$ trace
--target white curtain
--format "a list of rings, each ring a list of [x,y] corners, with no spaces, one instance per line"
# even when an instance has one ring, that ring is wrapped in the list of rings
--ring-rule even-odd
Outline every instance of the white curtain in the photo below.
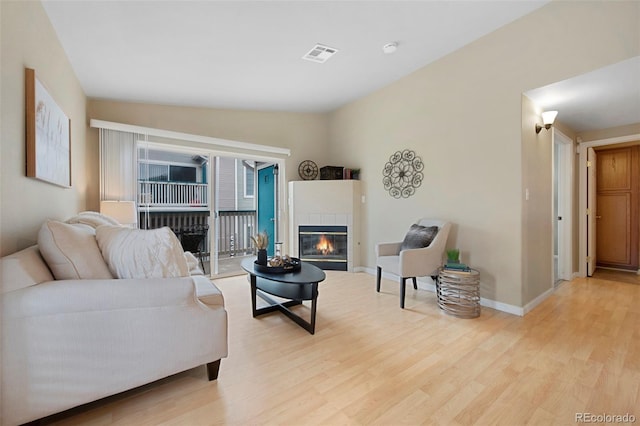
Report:
[[[145,135],[106,129],[100,129],[100,200],[137,201],[138,160],[137,141],[145,139]]]

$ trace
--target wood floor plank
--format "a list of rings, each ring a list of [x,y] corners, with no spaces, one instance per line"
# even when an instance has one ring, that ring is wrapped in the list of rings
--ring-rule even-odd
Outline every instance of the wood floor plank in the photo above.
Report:
[[[208,382],[205,367],[199,367],[144,386],[43,420],[43,424],[76,425],[355,425],[382,424],[472,425],[575,424],[575,413],[640,414],[640,286],[599,278],[578,279],[562,284],[551,296],[523,318],[483,307],[479,319],[459,319],[440,312],[433,293],[407,288],[406,309],[398,308],[399,286],[395,281],[383,280],[383,292],[375,292],[375,278],[368,274],[327,271],[327,280],[320,285],[315,336],[311,335],[277,311],[254,319],[251,315],[249,284],[244,276],[215,280],[224,295],[229,317],[229,357],[222,360],[218,381]],[[309,308],[307,304],[295,310],[306,316]]]

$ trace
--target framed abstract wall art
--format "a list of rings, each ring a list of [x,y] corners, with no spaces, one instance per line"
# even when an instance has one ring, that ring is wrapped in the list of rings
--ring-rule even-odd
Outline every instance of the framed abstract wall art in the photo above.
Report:
[[[70,120],[55,101],[43,85],[37,78],[34,69],[25,68],[26,118],[26,173],[28,177],[33,177],[43,181],[67,188],[71,187],[71,153]]]

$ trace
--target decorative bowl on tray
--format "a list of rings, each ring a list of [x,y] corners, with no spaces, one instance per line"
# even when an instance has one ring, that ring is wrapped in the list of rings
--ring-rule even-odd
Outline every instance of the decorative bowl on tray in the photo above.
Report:
[[[300,259],[292,257],[286,256],[276,256],[271,258],[267,260],[267,265],[259,265],[256,260],[254,263],[254,267],[256,271],[267,273],[282,273],[295,272],[301,270],[301,263]]]

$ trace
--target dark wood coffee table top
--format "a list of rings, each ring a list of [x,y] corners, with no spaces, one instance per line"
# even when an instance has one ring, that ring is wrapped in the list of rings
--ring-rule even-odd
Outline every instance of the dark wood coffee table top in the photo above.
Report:
[[[241,266],[244,270],[251,274],[261,278],[282,283],[299,284],[317,283],[323,281],[326,277],[325,272],[316,266],[303,262],[301,264],[301,268],[299,271],[282,273],[270,273],[257,271],[254,267],[255,258],[247,258],[242,261]]]

